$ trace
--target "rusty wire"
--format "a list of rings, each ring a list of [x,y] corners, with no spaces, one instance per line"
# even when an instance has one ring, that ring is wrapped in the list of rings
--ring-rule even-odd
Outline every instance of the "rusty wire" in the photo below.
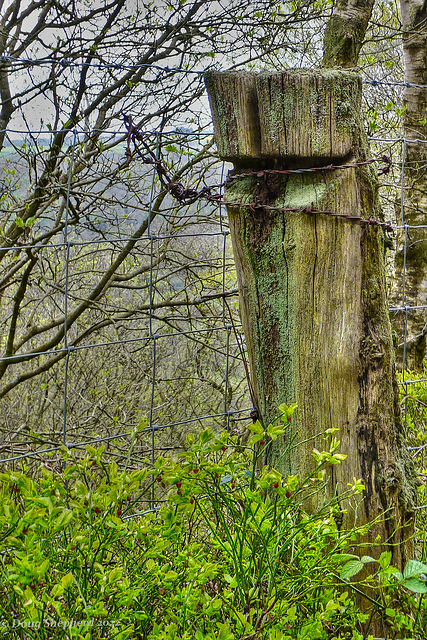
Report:
[[[332,211],[322,210],[315,208],[313,202],[310,206],[297,208],[265,205],[255,202],[249,203],[245,203],[228,201],[223,203],[229,206],[248,207],[253,211],[257,209],[263,209],[269,211],[279,211],[293,213],[302,213],[311,215],[320,214],[348,220],[359,223],[365,226],[377,226],[384,229],[386,231],[394,234],[394,228],[391,221],[382,221],[371,217],[365,218],[349,214]]]
[[[133,156],[131,145],[133,143],[135,154],[141,159],[144,164],[149,164],[154,165],[158,176],[161,183],[179,203],[187,205],[191,204],[202,198],[215,202],[220,201],[221,194],[211,194],[211,189],[220,189],[223,185],[206,186],[199,190],[192,188],[187,188],[181,182],[172,181],[163,163],[158,159],[145,140],[145,136],[132,122],[132,117],[124,114],[124,122],[128,133],[127,138],[127,145],[125,153],[126,161],[126,166],[129,166]],[[143,154],[137,143],[141,143],[146,153],[147,154]]]
[[[395,233],[391,221],[382,221],[371,217],[367,218],[339,212],[323,210],[315,208],[313,203],[307,207],[294,208],[290,207],[277,207],[268,205],[255,201],[250,203],[225,201],[220,193],[212,193],[212,189],[221,189],[230,180],[251,176],[255,176],[260,179],[272,174],[281,175],[321,172],[362,167],[374,163],[384,163],[383,167],[378,171],[378,175],[387,174],[390,170],[392,162],[388,156],[384,155],[363,161],[339,165],[330,165],[319,167],[292,169],[265,169],[249,171],[242,173],[229,175],[227,181],[219,185],[205,186],[200,190],[185,187],[182,183],[172,181],[164,165],[151,149],[145,140],[145,136],[132,122],[132,117],[124,114],[124,123],[127,129],[126,166],[130,164],[135,153],[145,164],[154,165],[161,184],[179,203],[188,205],[202,199],[221,205],[243,207],[249,207],[253,212],[257,209],[263,209],[269,211],[279,211],[292,213],[321,214],[343,219],[369,226],[377,226],[390,233]],[[145,154],[141,151],[138,142],[144,147]],[[134,147],[134,153],[131,148],[132,143]]]
[[[386,155],[382,155],[382,156],[363,161],[339,165],[330,164],[325,166],[318,167],[291,169],[264,169],[257,171],[250,171],[239,174],[231,174],[228,179],[241,178],[249,176],[255,176],[262,179],[265,175],[274,174],[282,175],[293,174],[299,174],[319,172],[324,172],[342,169],[358,168],[364,166],[374,163],[384,163],[384,166],[378,171],[378,175],[388,174],[391,168],[392,160]]]

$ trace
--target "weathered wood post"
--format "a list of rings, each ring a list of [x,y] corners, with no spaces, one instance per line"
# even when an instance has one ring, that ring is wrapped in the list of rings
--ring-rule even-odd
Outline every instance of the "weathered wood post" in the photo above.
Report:
[[[336,70],[289,70],[278,73],[212,72],[206,78],[219,156],[234,163],[225,192],[240,292],[240,308],[256,400],[265,425],[277,414],[279,403],[299,403],[293,422],[299,440],[315,438],[289,460],[282,459],[280,443],[272,448],[272,463],[285,471],[307,475],[314,467],[312,448],[324,449],[324,441],[314,436],[331,427],[339,428],[340,450],[349,456],[343,465],[329,469],[331,491],[343,493],[356,477],[365,484],[364,500],[357,513],[359,525],[387,512],[384,522],[374,527],[371,535],[393,544],[393,562],[400,567],[412,553],[411,535],[415,494],[415,477],[406,450],[399,414],[385,280],[385,227],[380,225],[334,216],[331,212],[380,221],[375,165],[370,164],[352,168],[285,174],[272,171],[358,163],[368,159],[368,146],[360,115],[361,81],[357,74]],[[348,503],[345,524],[351,527],[357,517]]]

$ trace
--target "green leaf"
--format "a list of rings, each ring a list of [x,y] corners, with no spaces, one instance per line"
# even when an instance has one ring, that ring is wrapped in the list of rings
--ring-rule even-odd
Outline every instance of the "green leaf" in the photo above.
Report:
[[[342,579],[348,579],[354,576],[362,570],[364,566],[363,562],[360,560],[351,560],[345,564],[341,572],[340,577]]]
[[[405,580],[403,584],[406,588],[415,593],[421,593],[419,594],[427,593],[427,586],[426,582],[422,581],[417,578],[410,578],[406,580]]]
[[[267,429],[267,432],[272,441],[273,441],[277,440],[278,436],[284,433],[284,429],[282,425],[274,426],[270,424]]]
[[[228,574],[226,574],[225,573],[224,578],[226,581],[230,586],[230,588],[236,588],[238,585],[237,580],[233,577]]]
[[[74,487],[74,490],[78,496],[82,497],[86,497],[88,493],[88,488],[86,484],[79,480],[76,480]]]
[[[404,569],[403,575],[405,579],[411,578],[417,576],[421,573],[427,573],[427,565],[415,560],[409,560],[406,565]]]
[[[376,560],[370,556],[364,556],[361,558],[361,562],[365,564],[368,563],[372,562],[376,562]]]
[[[335,461],[336,461],[340,462],[345,460],[347,457],[347,455],[337,453],[333,455],[330,461],[330,462],[335,463]]]
[[[264,434],[264,430],[259,420],[256,421],[256,422],[249,425],[249,430],[253,432],[255,434]]]
[[[201,432],[201,433],[199,437],[199,441],[201,445],[205,444],[209,442],[213,439],[213,434],[211,430],[210,429],[206,429]]]
[[[339,429],[337,428],[328,428],[325,432],[325,434],[324,439],[327,440],[330,436],[335,434],[335,433],[339,432]]]
[[[287,416],[289,417],[292,416],[296,409],[298,405],[296,404],[298,403],[292,403],[288,408],[287,412]]]
[[[73,583],[74,579],[72,574],[70,573],[68,573],[61,578],[61,586],[65,589],[66,589]]]
[[[49,567],[49,563],[50,564],[49,558],[46,558],[40,565],[38,569],[38,573],[40,576],[44,576]]]
[[[253,445],[260,441],[265,440],[266,436],[265,436],[264,432],[256,434],[251,438],[250,443],[252,445]]]
[[[291,419],[292,416],[297,407],[297,403],[293,403],[289,406],[285,404],[287,403],[281,403],[283,404],[279,405],[279,410],[280,410],[282,414],[281,418],[282,422],[286,422]]]
[[[54,597],[63,595],[64,591],[64,589],[61,584],[57,583],[59,584],[54,585],[53,589],[52,590],[52,596],[54,596]]]
[[[59,531],[57,530],[64,528],[71,521],[73,517],[73,513],[72,511],[68,509],[64,509],[60,514],[56,520],[54,526],[54,531]]]
[[[338,554],[334,554],[331,556],[331,560],[335,562],[346,562],[352,559],[356,559],[359,560],[359,557],[353,554],[348,554],[344,553],[340,554],[336,553]]]
[[[401,583],[403,580],[403,575],[398,570],[398,569],[392,566],[389,567],[383,571],[383,573],[388,575],[390,574],[394,575]]]
[[[145,417],[141,419],[136,428],[136,432],[140,432],[147,428],[148,422],[147,418]]]
[[[285,621],[288,622],[295,622],[297,619],[297,607],[295,606],[293,606],[288,609],[286,614],[285,617]]]
[[[189,433],[186,437],[186,440],[188,444],[190,447],[194,445],[195,439],[195,437],[193,433]]]
[[[219,626],[219,630],[217,638],[217,640],[233,640],[234,636],[230,631],[229,626],[225,623],[224,623],[217,625]]]
[[[169,570],[164,577],[165,580],[168,581],[174,581],[178,577],[178,573],[174,572],[176,571]]]
[[[111,583],[118,580],[122,577],[123,572],[122,568],[118,567],[116,567],[110,571],[108,575],[108,582]]]
[[[392,555],[393,554],[389,551],[385,552],[382,552],[380,556],[379,561],[380,564],[383,569],[387,568],[390,564]]]
[[[53,505],[50,498],[48,497],[38,496],[40,497],[34,497],[32,498],[32,502],[36,503],[48,508],[49,512],[50,513],[51,513],[53,509]]]

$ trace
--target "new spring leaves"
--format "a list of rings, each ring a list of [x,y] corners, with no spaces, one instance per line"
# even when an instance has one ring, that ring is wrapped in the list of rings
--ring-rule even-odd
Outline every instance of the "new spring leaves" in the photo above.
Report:
[[[284,424],[273,425],[275,424],[269,424],[266,431],[258,419],[256,422],[250,425],[249,428],[254,434],[251,439],[251,444],[257,444],[255,443],[265,444],[265,438],[267,437],[273,442],[277,440],[277,438],[285,432]],[[284,403],[278,406],[281,413],[280,421],[285,424],[291,421],[293,413],[297,407],[297,403],[294,403],[289,406]]]
[[[412,592],[422,594],[427,593],[427,565],[415,560],[409,560],[404,569],[403,574],[395,567],[389,564],[392,556],[391,552],[383,552],[378,560],[376,560],[370,556],[364,556],[360,557],[350,554],[345,554],[348,560],[344,565],[340,574],[340,578],[344,580],[350,579],[356,575],[364,568],[365,564],[372,563],[379,563],[379,568],[378,572],[382,582],[388,582],[390,578],[395,578],[399,584],[405,587]]]

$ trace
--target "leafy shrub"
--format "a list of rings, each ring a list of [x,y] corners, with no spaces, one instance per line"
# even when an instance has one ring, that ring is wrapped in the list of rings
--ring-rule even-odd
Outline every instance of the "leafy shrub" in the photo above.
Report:
[[[357,572],[349,569],[349,562],[367,563],[348,553],[359,531],[338,531],[335,520],[338,498],[325,502],[315,515],[303,510],[307,494],[325,490],[324,466],[343,462],[333,430],[325,433],[326,451],[315,451],[316,470],[309,478],[287,477],[266,466],[257,471],[268,443],[285,433],[294,408],[281,405],[281,419],[264,432],[259,422],[252,426],[253,436],[250,447],[243,447],[225,433],[218,437],[207,429],[197,438],[188,435],[188,448],[177,458],[159,458],[154,466],[129,473],[103,461],[102,450],[88,449],[88,455],[81,460],[64,451],[66,466],[61,477],[43,468],[39,478],[33,480],[23,472],[11,471],[1,474],[0,531],[1,573],[0,596],[1,617],[0,628],[9,638],[102,638],[162,640],[211,640],[256,639],[275,640],[332,639],[363,640],[362,625],[370,620],[369,613],[358,611],[349,577]],[[402,629],[412,629],[414,617],[400,605],[391,607],[395,600],[371,599],[375,607]],[[393,595],[403,587],[384,563],[368,584],[390,582]],[[364,489],[358,482],[348,490],[348,497]]]

